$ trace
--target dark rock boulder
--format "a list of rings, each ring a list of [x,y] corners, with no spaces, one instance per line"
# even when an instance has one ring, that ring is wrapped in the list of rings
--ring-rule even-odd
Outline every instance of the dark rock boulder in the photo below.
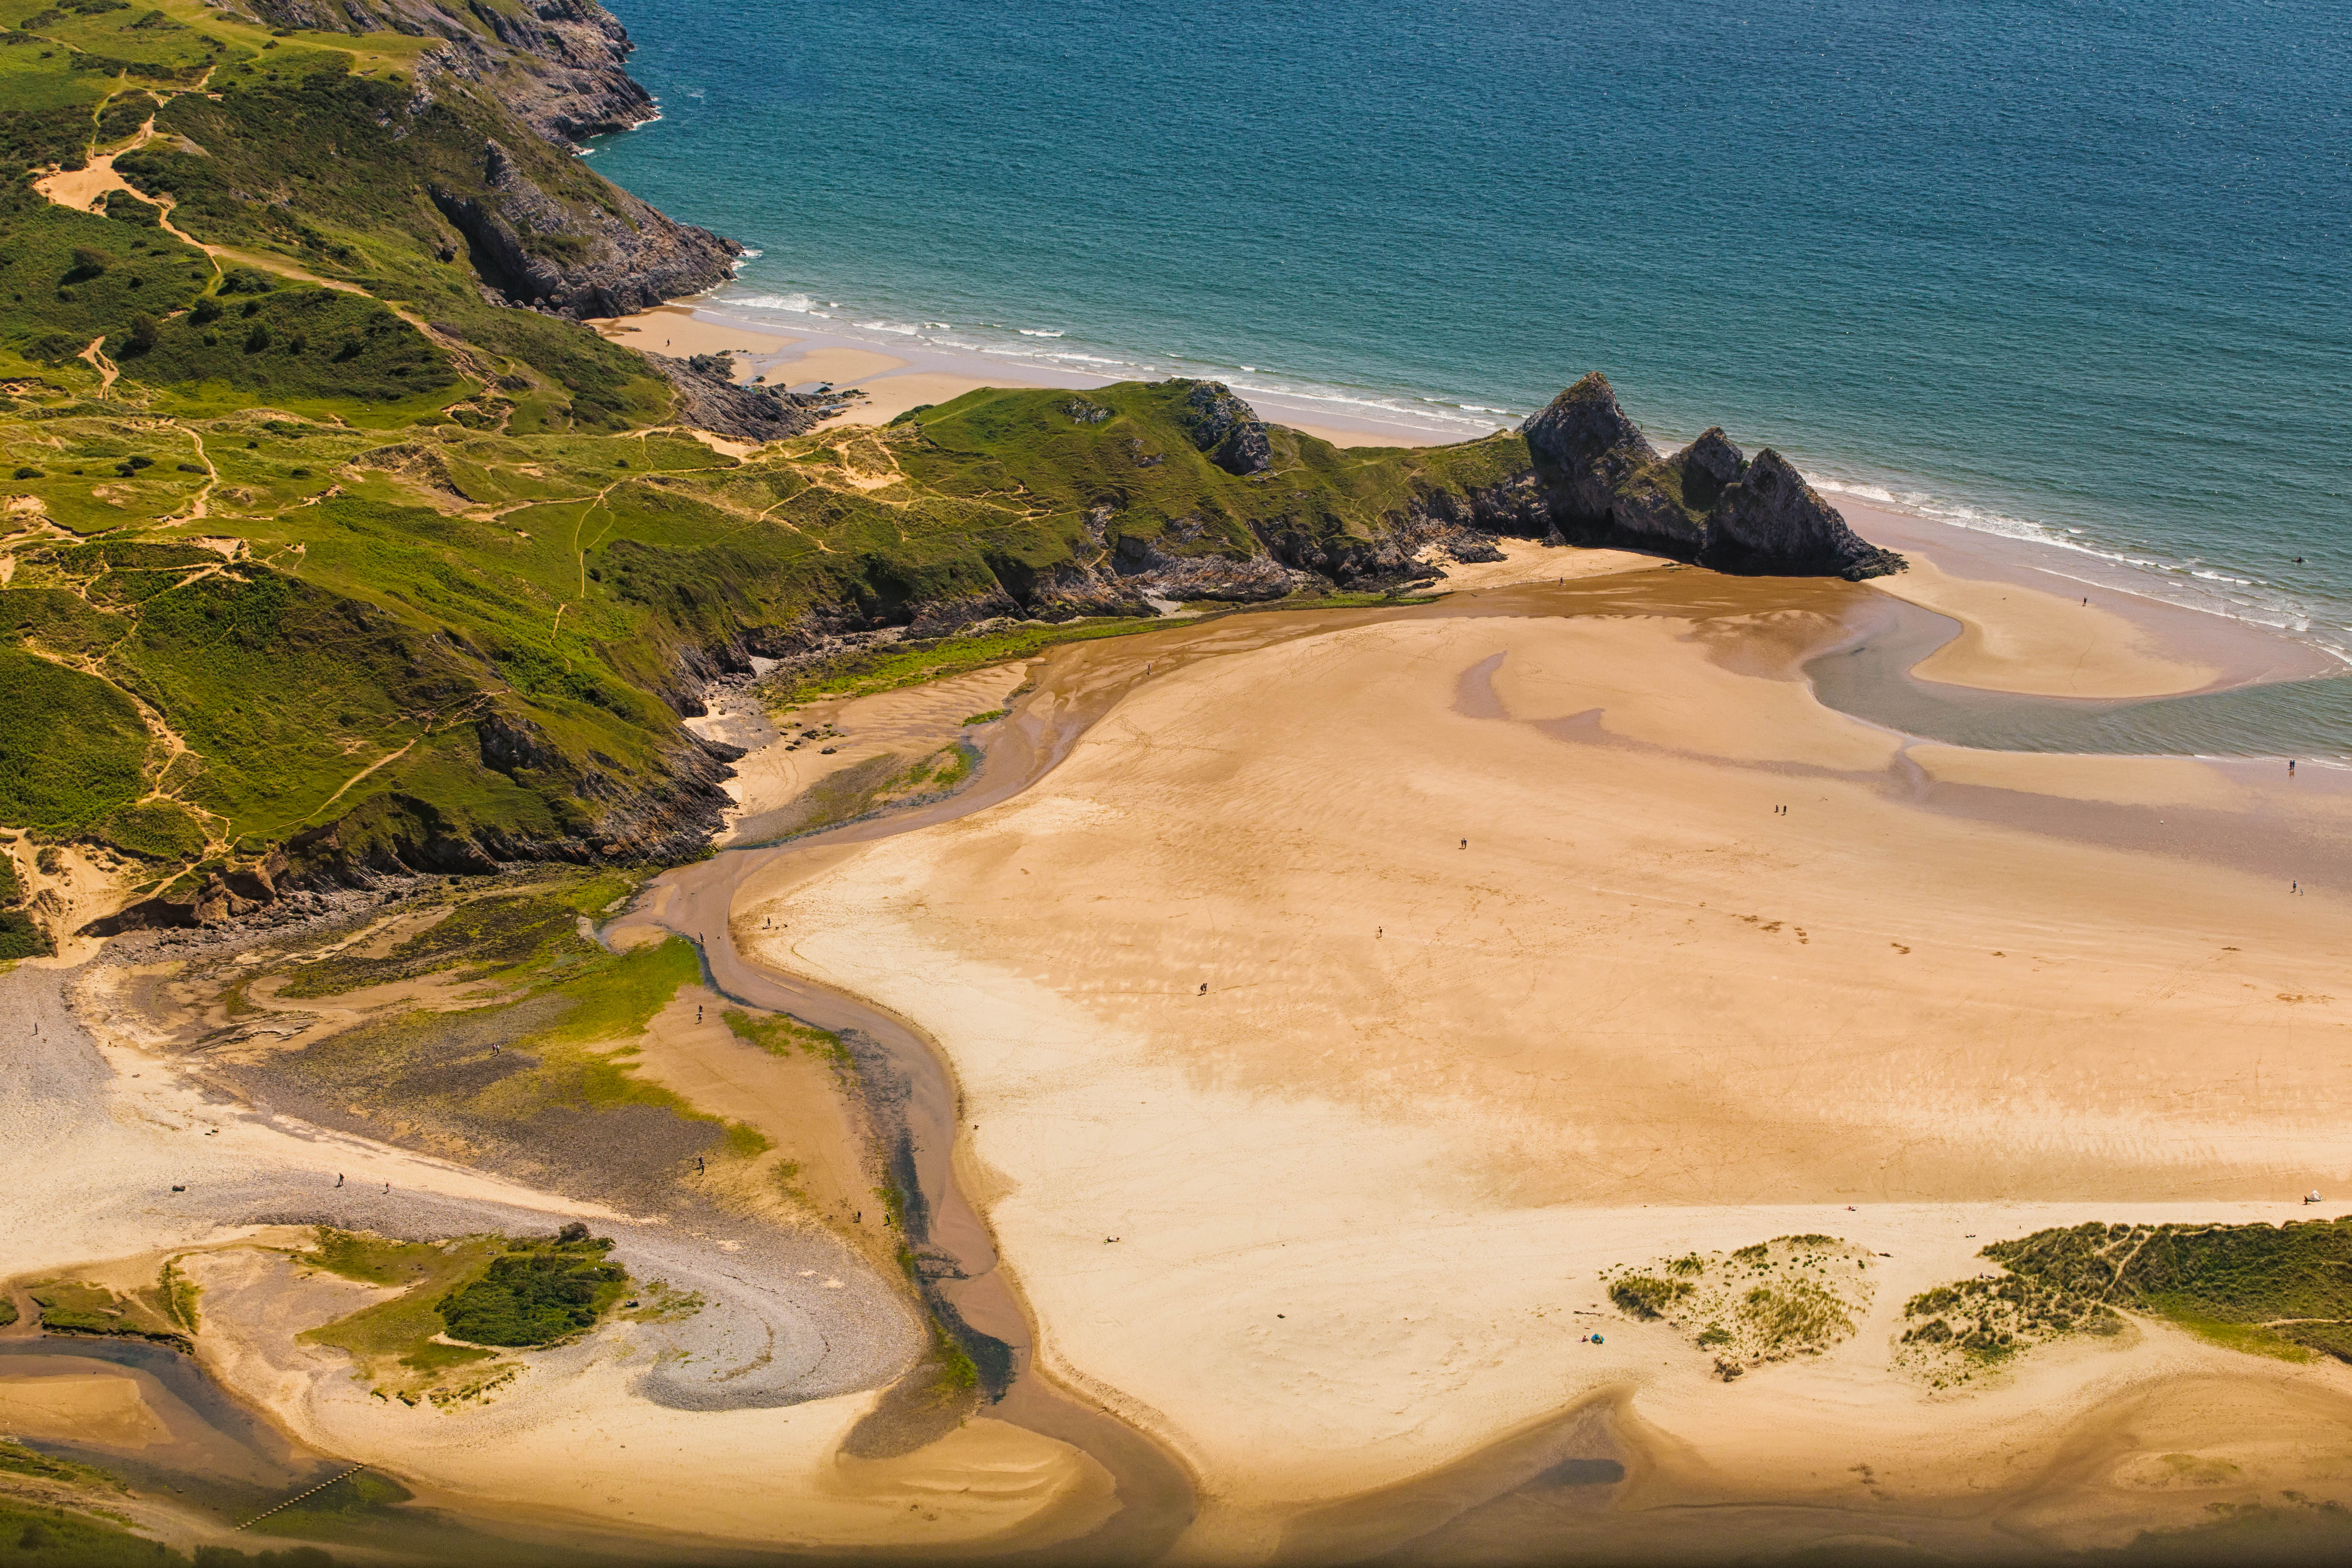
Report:
[[[1693,482],[1708,482],[1719,495],[1727,484],[1734,484],[1748,463],[1748,457],[1735,446],[1720,426],[1707,426],[1707,431],[1675,456],[1675,467],[1682,470],[1682,492],[1689,497]],[[1706,505],[1716,505],[1711,495]]]
[[[1698,562],[1719,571],[1837,575],[1858,581],[1905,570],[1904,557],[1862,541],[1785,458],[1767,447],[1748,465],[1738,482],[1727,488],[1709,515],[1707,542]]]
[[[724,363],[708,363],[719,356],[699,356],[690,362],[645,351],[644,357],[670,382],[679,394],[676,412],[680,424],[733,439],[760,443],[781,439],[813,427],[817,422],[816,399],[736,383],[725,373]]]
[[[1523,423],[1521,430],[1536,455],[1562,468],[1591,464],[1607,454],[1622,453],[1638,461],[1654,461],[1658,456],[1644,436],[1622,409],[1607,379],[1592,371],[1558,395],[1549,405]]]
[[[435,181],[426,186],[433,203],[467,240],[475,270],[498,303],[526,306],[572,318],[623,316],[730,279],[741,247],[699,227],[676,223],[635,196],[614,189],[610,205],[559,200],[541,187],[498,141],[484,142],[481,190],[472,192]]]
[[[1273,454],[1267,430],[1252,407],[1223,384],[1212,382],[1192,382],[1179,416],[1190,433],[1196,447],[1227,472],[1241,477],[1264,471],[1272,465]]]

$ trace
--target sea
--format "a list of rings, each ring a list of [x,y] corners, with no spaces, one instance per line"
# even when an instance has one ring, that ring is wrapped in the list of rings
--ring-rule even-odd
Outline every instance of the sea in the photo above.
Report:
[[[1244,391],[1467,437],[1517,420],[1597,368],[1663,446],[1719,423],[1745,447],[1776,446],[1830,491],[2127,569],[2147,593],[2281,627],[2352,660],[2352,8],[2339,0],[614,0],[662,118],[592,148],[598,170],[674,216],[736,237],[754,252],[712,303],[745,321],[1117,376],[1212,375]]]

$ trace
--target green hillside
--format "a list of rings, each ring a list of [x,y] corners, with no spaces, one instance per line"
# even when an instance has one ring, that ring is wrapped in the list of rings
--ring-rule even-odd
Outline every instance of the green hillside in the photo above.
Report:
[[[823,656],[845,631],[946,637],[993,622],[1150,615],[1143,592],[1254,599],[1398,574],[1398,532],[1528,469],[1517,437],[1425,451],[1352,452],[1261,426],[1222,389],[1191,383],[971,395],[876,429],[813,430],[733,458],[682,429],[676,376],[560,313],[507,303],[524,286],[578,300],[667,288],[725,245],[653,214],[509,110],[520,89],[434,68],[432,37],[276,31],[194,4],[0,0],[0,826],[28,830],[14,862],[27,877],[38,845],[78,841],[128,856],[152,920],[215,912],[277,882],[378,868],[471,869],[514,858],[665,860],[696,853],[716,818],[727,758],[682,728],[709,677],[764,657]],[[476,10],[436,14],[494,59],[505,48]]]

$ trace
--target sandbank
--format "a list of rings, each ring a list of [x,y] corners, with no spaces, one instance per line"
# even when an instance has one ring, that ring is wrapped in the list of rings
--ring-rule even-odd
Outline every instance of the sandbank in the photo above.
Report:
[[[2201,1379],[2234,1390],[2208,1441],[2256,1482],[2352,1501],[2325,1436],[2352,1406],[2352,1369],[2260,1363],[2155,1328],[2116,1351],[2033,1352],[1997,1387],[1935,1396],[1889,1367],[1891,1318],[1906,1293],[1980,1270],[1974,1249],[1999,1236],[2095,1218],[2311,1218],[2296,1196],[2352,1173],[2351,1096],[2335,1068],[2352,1038],[2338,957],[2352,929],[2340,848],[2316,890],[2237,868],[2211,821],[2253,817],[2341,843],[2327,795],[2201,794],[2199,823],[2155,853],[2053,832],[2075,801],[2046,759],[1983,762],[1960,789],[1990,789],[2005,816],[1953,811],[1916,787],[1902,738],[1820,708],[1794,668],[1806,641],[1761,582],[1746,607],[1699,616],[1404,618],[1186,664],[1137,689],[1027,794],[968,818],[826,854],[822,869],[745,888],[734,921],[744,951],[877,1001],[937,1035],[967,1095],[961,1162],[1038,1315],[1045,1363],[1173,1445],[1200,1471],[1208,1505],[1191,1547],[1203,1560],[1266,1551],[1323,1504],[1461,1460],[1503,1435],[1613,1389],[1675,1496],[1820,1497],[1897,1456],[1909,1496],[2023,1493],[2086,1421]],[[1874,1320],[1826,1357],[1722,1385],[1689,1344],[1609,1316],[1606,1348],[1580,1342],[1601,1268],[1810,1229],[1890,1252]],[[2217,1492],[2098,1510],[2053,1484],[2049,1542],[2108,1544],[2155,1519],[2193,1520]],[[2194,793],[2177,760],[2097,759],[2105,789],[2151,800]],[[2102,1465],[2140,1464],[2146,1447],[2119,1435]]]
[[[1880,590],[1947,615],[1961,623],[1961,635],[1912,668],[1918,679],[2028,694],[2091,698],[2155,697],[2209,689],[2221,678],[2219,667],[2168,657],[2145,628],[2106,608],[2015,584],[1953,575],[1921,552],[1914,552],[1907,571],[1875,582]]]
[[[209,1254],[193,1265],[215,1316],[201,1343],[208,1370],[240,1396],[271,1409],[304,1441],[404,1477],[426,1500],[476,1520],[631,1529],[689,1540],[793,1546],[968,1543],[1015,1533],[1041,1512],[1055,1515],[1055,1533],[1081,1531],[1108,1510],[1108,1483],[1089,1459],[1066,1446],[994,1420],[977,1419],[919,1453],[889,1461],[843,1458],[840,1443],[879,1397],[872,1391],[768,1409],[684,1410],[652,1404],[633,1386],[658,1340],[635,1344],[636,1327],[620,1323],[572,1348],[547,1353],[494,1401],[450,1407],[388,1405],[342,1373],[340,1355],[296,1340],[300,1329],[351,1310],[349,1282],[303,1276],[281,1256],[244,1250]]]
[[[1878,508],[1840,494],[1830,498],[1860,535],[1910,557],[1914,570],[1872,582],[1874,587],[1958,619],[1965,630],[1914,670],[1920,679],[2026,694],[2090,698],[2139,698],[2342,674],[2344,664],[2284,630],[2159,598],[2153,577],[2084,552],[1979,531]]]

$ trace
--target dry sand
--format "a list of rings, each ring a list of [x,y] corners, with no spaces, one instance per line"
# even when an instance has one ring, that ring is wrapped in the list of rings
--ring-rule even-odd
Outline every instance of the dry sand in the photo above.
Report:
[[[845,424],[882,425],[912,408],[944,404],[981,387],[1025,387],[1037,384],[1011,374],[983,378],[944,372],[916,371],[858,381],[869,395],[841,418]]]
[[[740,1037],[724,1019],[733,1003],[701,985],[681,987],[668,1006],[650,1020],[628,1062],[635,1075],[680,1095],[698,1110],[757,1130],[774,1147],[749,1162],[719,1161],[698,1184],[732,1207],[768,1215],[784,1223],[820,1223],[866,1252],[868,1262],[884,1270],[895,1267],[890,1232],[853,1223],[853,1215],[873,1205],[874,1179],[863,1157],[866,1133],[842,1083],[829,1063],[803,1050],[779,1056]]]
[[[1442,581],[1428,585],[1422,591],[1440,593],[1474,593],[1517,584],[1570,581],[1658,567],[1657,557],[1623,550],[1548,548],[1528,540],[1505,538],[1496,542],[1505,559],[1488,563],[1457,563],[1440,558],[1445,575]]]
[[[1821,709],[1790,667],[1804,627],[1762,617],[1398,620],[1191,665],[1137,691],[1030,793],[971,818],[836,853],[818,874],[738,901],[736,940],[771,963],[863,994],[933,1030],[968,1094],[963,1163],[1041,1319],[1043,1355],[1063,1375],[1169,1438],[1200,1470],[1208,1500],[1194,1553],[1252,1556],[1316,1502],[1414,1476],[1611,1387],[1698,1489],[1799,1490],[1892,1454],[1921,1490],[1999,1490],[2083,1422],[2191,1371],[2236,1389],[2291,1384],[2312,1495],[2352,1501],[2339,1436],[2352,1370],[2252,1362],[2156,1330],[2129,1351],[2037,1352],[2003,1389],[1935,1398],[1888,1369],[1889,1311],[1912,1289],[1978,1270],[1973,1250],[1996,1236],[2084,1218],[2308,1217],[2293,1196],[2352,1178],[2346,900],[2231,868],[2189,842],[2164,855],[2091,844],[1946,812],[1906,784],[1898,738]],[[1612,1322],[1605,1350],[1578,1342],[1597,1269],[1685,1247],[1722,1247],[1818,1228],[1893,1253],[1876,1320],[1831,1357],[1721,1386],[1690,1346]],[[2198,763],[1948,755],[1917,759],[1995,788],[2024,816],[2084,785],[2338,832],[2340,801],[2250,775],[2205,783]],[[2216,1443],[2277,1447],[2279,1409],[2251,1394]]]
[[[588,323],[604,335],[631,347],[681,359],[702,353],[728,353],[748,357],[765,357],[781,353],[796,340],[700,317],[688,305],[667,305],[626,317],[591,320]]]
[[[13,1438],[93,1444],[113,1448],[141,1449],[169,1439],[169,1430],[147,1402],[142,1389],[135,1380],[94,1362],[92,1370],[53,1371],[43,1366],[0,1366],[0,1430]]]

